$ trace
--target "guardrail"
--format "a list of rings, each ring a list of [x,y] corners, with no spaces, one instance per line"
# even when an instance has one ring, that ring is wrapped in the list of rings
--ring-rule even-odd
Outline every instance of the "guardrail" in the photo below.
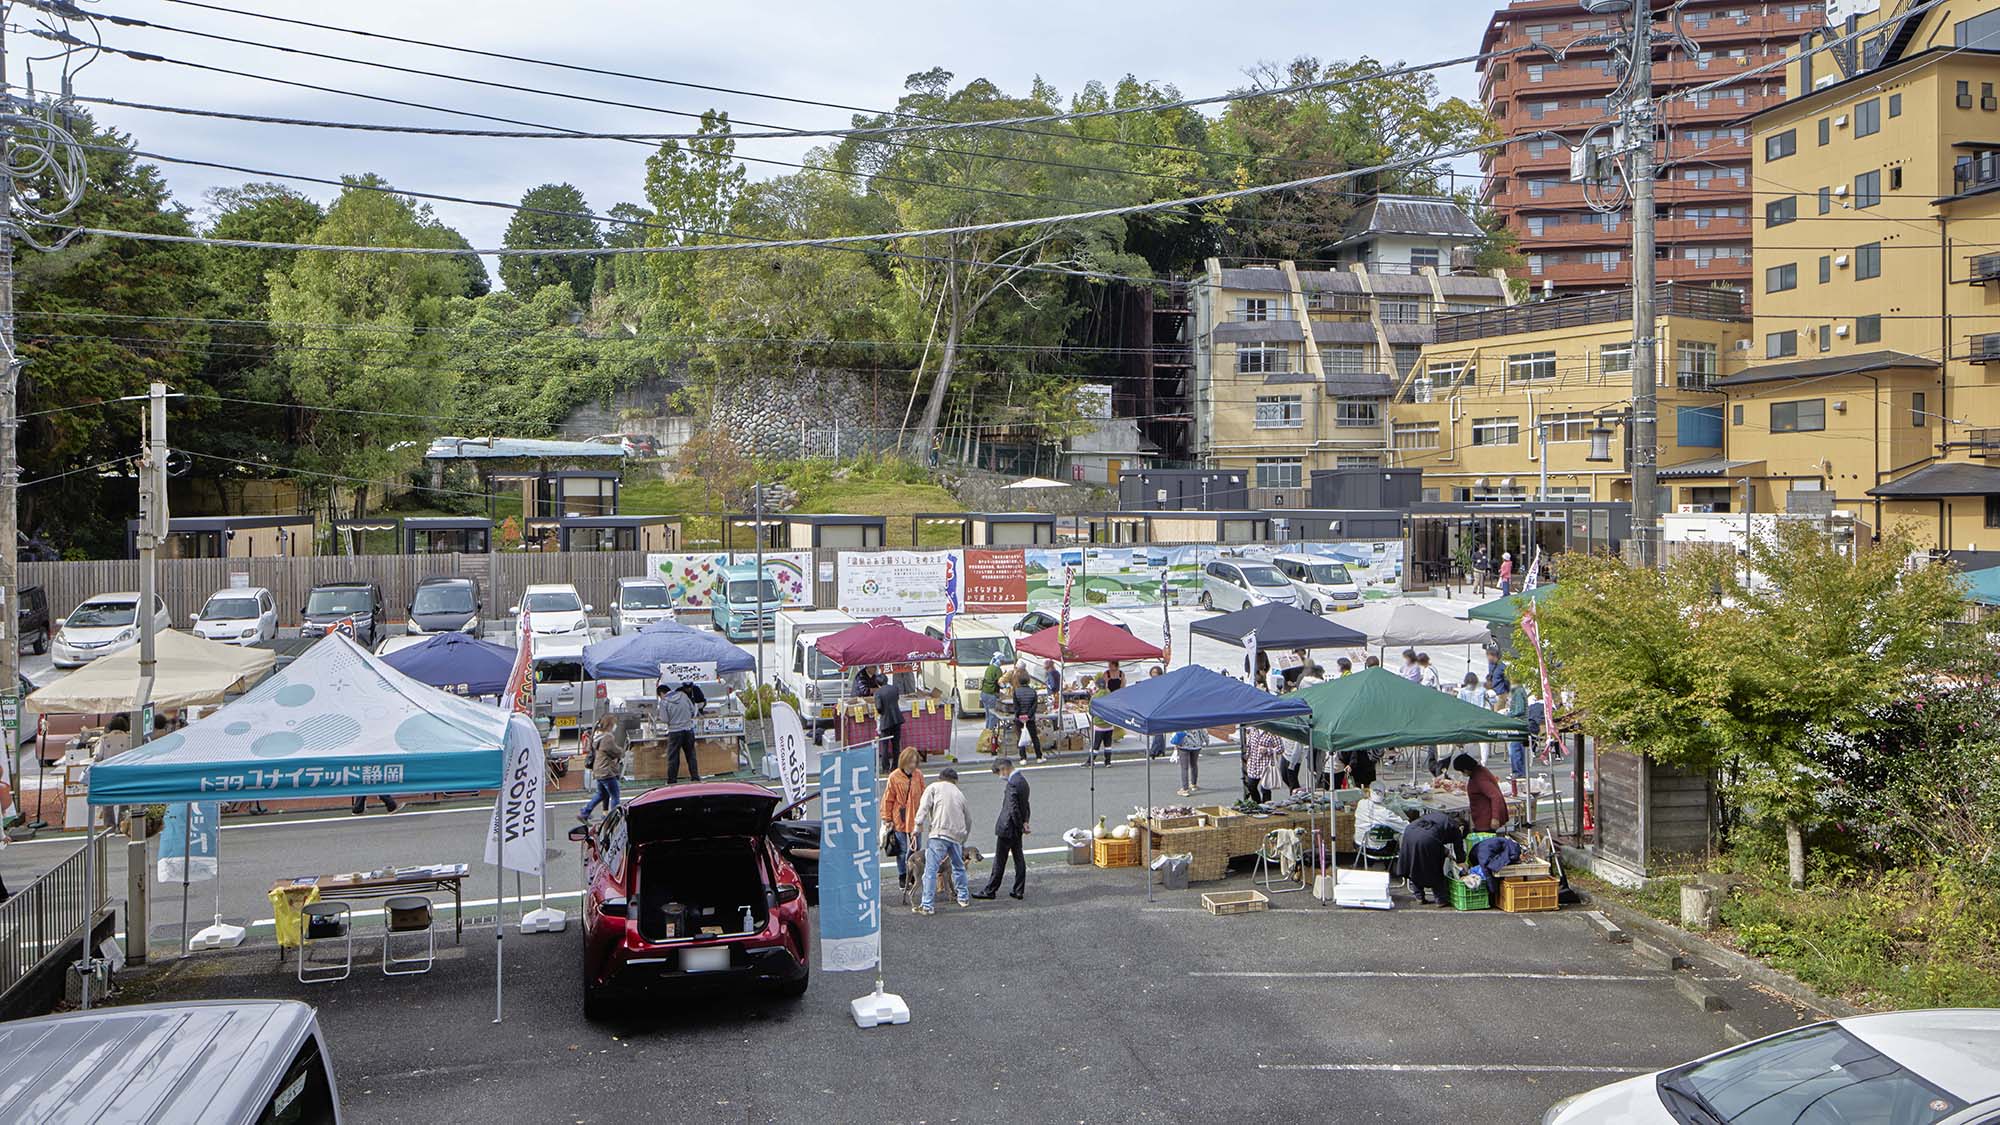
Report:
[[[0,905],[0,1010],[12,1001],[16,989],[55,958],[89,926],[91,922],[107,905],[107,834],[100,834],[87,846],[95,848],[93,888],[86,886],[84,846]]]

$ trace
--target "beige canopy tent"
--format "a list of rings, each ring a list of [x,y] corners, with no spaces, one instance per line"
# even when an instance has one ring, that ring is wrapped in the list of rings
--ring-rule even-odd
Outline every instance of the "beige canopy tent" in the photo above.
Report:
[[[271,650],[233,646],[205,640],[184,632],[166,630],[156,636],[156,677],[149,700],[159,712],[190,706],[221,705],[227,692],[243,690],[273,670],[277,658]],[[101,714],[132,710],[139,683],[139,651],[136,644],[95,661],[26,697],[27,707],[42,713]]]

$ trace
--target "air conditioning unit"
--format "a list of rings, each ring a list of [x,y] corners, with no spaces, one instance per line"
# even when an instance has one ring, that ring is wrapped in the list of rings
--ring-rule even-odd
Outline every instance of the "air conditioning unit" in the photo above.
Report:
[[[1971,349],[1968,358],[1970,362],[1983,364],[2000,363],[2000,333],[1988,333],[1970,336]]]
[[[1848,335],[1849,329],[1847,325],[1843,324],[1835,327],[1834,333],[1837,337],[1844,338]]]
[[[1749,339],[1740,339],[1735,342],[1735,350],[1745,352],[1751,351],[1752,343]]]
[[[1834,256],[1833,263],[1837,268],[1847,268],[1849,261],[1848,255],[1844,254]]]
[[[2000,281],[2000,253],[1975,255],[1971,260],[1971,272],[1973,280],[1982,283]]]
[[[1848,193],[1849,189],[1847,185],[1843,184],[1832,187],[1832,194],[1836,197],[1844,198]]]
[[[1847,114],[1835,115],[1834,124],[1837,127],[1846,127],[1848,121]]]

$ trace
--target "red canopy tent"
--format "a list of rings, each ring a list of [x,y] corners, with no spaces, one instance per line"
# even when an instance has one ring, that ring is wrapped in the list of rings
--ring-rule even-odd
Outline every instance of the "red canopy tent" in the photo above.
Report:
[[[943,641],[909,629],[893,618],[884,616],[827,635],[817,643],[818,652],[843,669],[871,665],[890,665],[945,658],[947,651]]]
[[[1046,658],[1084,663],[1159,660],[1164,656],[1161,649],[1138,638],[1129,631],[1099,617],[1085,616],[1071,622],[1067,646],[1059,645],[1055,629],[1044,629],[1022,640],[1017,647],[1020,652]]]

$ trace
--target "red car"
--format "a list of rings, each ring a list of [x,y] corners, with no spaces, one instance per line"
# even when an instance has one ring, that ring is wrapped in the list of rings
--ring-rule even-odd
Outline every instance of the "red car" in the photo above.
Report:
[[[810,970],[808,905],[800,877],[772,840],[778,793],[743,782],[714,782],[659,788],[619,808],[596,826],[577,826],[568,835],[583,844],[584,1009],[587,1019],[604,1018],[627,1000],[760,985],[794,997],[805,992]]]

